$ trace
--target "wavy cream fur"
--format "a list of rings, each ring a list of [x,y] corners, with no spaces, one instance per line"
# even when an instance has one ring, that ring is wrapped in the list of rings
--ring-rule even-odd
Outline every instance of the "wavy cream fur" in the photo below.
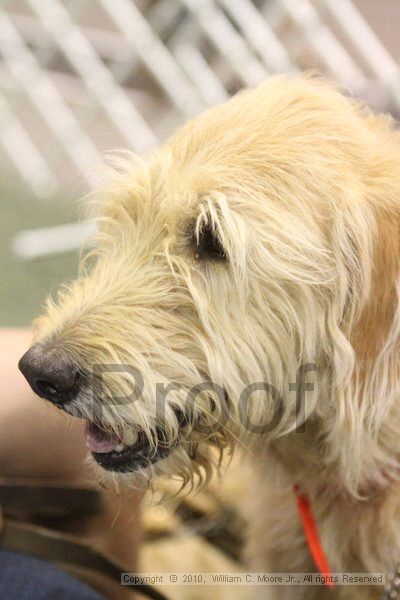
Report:
[[[291,486],[298,480],[307,487],[316,511],[323,542],[334,571],[390,571],[400,559],[400,498],[399,335],[400,329],[399,276],[400,140],[389,117],[372,115],[366,108],[345,98],[325,82],[305,76],[294,79],[275,77],[190,121],[160,150],[143,160],[128,156],[116,161],[109,184],[94,196],[99,230],[94,251],[83,265],[80,277],[65,289],[37,323],[37,340],[62,344],[86,371],[95,363],[125,363],[140,370],[145,384],[142,398],[128,405],[105,406],[87,393],[71,403],[70,413],[100,420],[112,430],[142,429],[156,446],[156,425],[163,427],[168,444],[181,443],[168,458],[145,472],[181,476],[186,483],[209,475],[216,445],[219,449],[245,446],[252,452],[255,481],[251,493],[258,503],[248,550],[260,570],[305,571],[313,569],[298,521]],[[243,429],[238,402],[243,387],[255,382],[269,382],[279,391],[281,420],[268,435],[252,434]],[[296,394],[290,389],[300,365],[315,362],[314,391],[306,394],[305,433],[296,431]],[[197,261],[192,243],[204,223],[209,223],[227,253],[227,262]],[[187,389],[206,379],[221,387],[201,394],[183,434],[171,406],[185,410]],[[256,392],[248,407],[252,423],[261,424],[270,419],[274,405],[264,392]],[[109,374],[105,382],[109,396],[125,395],[132,387],[132,376]],[[155,385],[172,382],[184,387],[169,391],[164,418],[156,414]],[[336,588],[331,598],[379,598],[380,589]],[[279,588],[277,598],[322,598],[325,592],[318,589]],[[229,409],[229,420],[219,428],[219,411]]]

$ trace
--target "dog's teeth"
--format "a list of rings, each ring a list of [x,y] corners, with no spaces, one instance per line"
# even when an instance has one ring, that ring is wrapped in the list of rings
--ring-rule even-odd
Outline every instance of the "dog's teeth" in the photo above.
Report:
[[[136,442],[137,438],[137,433],[136,433],[132,430],[128,430],[124,432],[124,441],[126,445],[132,445]]]
[[[119,444],[113,449],[118,453],[123,451],[124,447],[124,445],[123,444]]]

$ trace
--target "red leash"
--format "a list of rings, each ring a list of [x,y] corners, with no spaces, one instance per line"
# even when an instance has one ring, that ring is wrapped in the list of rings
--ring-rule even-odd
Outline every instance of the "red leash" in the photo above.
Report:
[[[321,544],[318,533],[316,524],[309,498],[307,493],[303,492],[297,483],[294,487],[294,493],[295,493],[300,517],[311,555],[318,570],[321,574],[327,576],[326,585],[329,587],[333,587],[333,583],[330,577],[331,573],[327,558]]]

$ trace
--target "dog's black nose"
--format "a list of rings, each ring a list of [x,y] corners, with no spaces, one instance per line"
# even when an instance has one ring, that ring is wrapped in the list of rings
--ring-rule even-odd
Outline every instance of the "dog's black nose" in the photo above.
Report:
[[[27,380],[34,392],[41,397],[49,400],[56,404],[60,404],[67,402],[75,397],[79,390],[79,376],[78,369],[71,360],[69,356],[60,347],[42,347],[39,345],[33,345],[21,358],[18,365],[20,370]]]

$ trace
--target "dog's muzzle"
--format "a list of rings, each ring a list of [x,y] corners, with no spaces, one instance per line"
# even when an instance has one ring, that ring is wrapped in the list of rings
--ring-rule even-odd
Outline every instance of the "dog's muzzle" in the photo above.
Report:
[[[29,349],[19,361],[19,368],[34,392],[39,396],[50,401],[56,406],[69,414],[76,414],[76,410],[72,410],[73,401],[79,399],[79,394],[84,391],[86,377],[78,371],[78,367],[61,346],[36,344]],[[116,472],[132,472],[150,465],[166,457],[178,443],[166,443],[165,437],[161,428],[156,427],[155,438],[151,442],[146,434],[141,430],[134,432],[127,430],[121,437],[90,421],[85,422],[85,438],[86,444],[96,462],[105,469]],[[181,411],[176,410],[175,413],[180,425],[184,425],[185,417]]]

